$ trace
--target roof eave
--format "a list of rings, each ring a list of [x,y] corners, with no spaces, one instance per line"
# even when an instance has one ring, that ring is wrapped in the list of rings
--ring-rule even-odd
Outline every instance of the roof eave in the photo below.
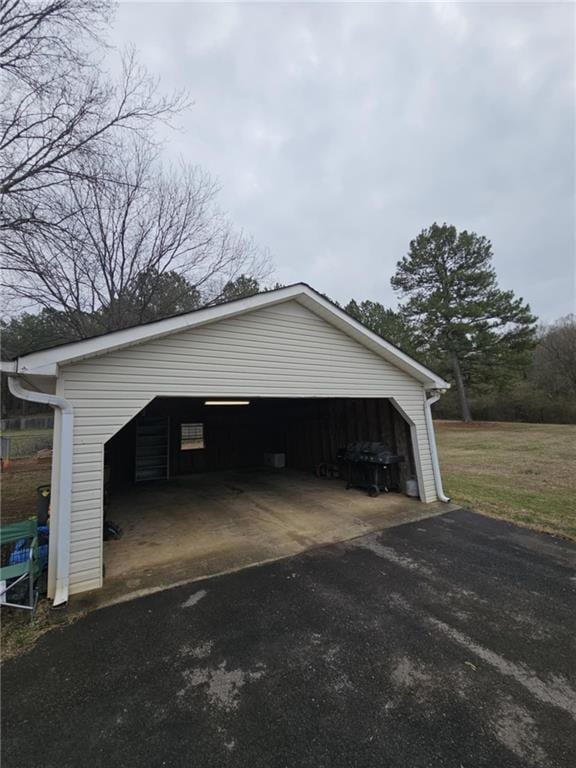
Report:
[[[375,334],[305,283],[298,284],[196,311],[186,315],[181,315],[140,326],[121,330],[104,335],[25,355],[10,364],[10,372],[48,376],[57,376],[59,366],[108,353],[116,350],[208,324],[221,319],[228,319],[259,308],[271,306],[290,300],[296,300],[346,333],[422,383],[425,389],[448,389],[451,385],[390,343]]]
[[[119,349],[159,338],[191,328],[199,327],[226,318],[231,318],[263,306],[271,306],[297,297],[301,292],[302,286],[296,285],[282,289],[252,296],[229,303],[209,307],[189,313],[126,329],[33,353],[18,358],[16,362],[18,371],[30,373],[41,370],[46,373],[50,370],[56,373],[57,367],[114,351]]]

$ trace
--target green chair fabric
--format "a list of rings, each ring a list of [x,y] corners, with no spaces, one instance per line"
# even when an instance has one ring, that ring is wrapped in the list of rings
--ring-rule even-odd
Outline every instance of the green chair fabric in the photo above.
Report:
[[[37,524],[36,518],[0,526],[0,551],[1,555],[0,570],[0,581],[4,583],[0,592],[3,599],[2,605],[29,610],[33,616],[35,610],[38,596],[36,588],[36,582],[41,571],[41,567],[38,556],[38,547]],[[9,560],[14,548],[9,546],[23,539],[28,540],[27,546],[28,550],[27,556],[21,561],[10,564]],[[8,602],[7,598],[9,594],[18,584],[22,584],[28,579],[27,603]]]

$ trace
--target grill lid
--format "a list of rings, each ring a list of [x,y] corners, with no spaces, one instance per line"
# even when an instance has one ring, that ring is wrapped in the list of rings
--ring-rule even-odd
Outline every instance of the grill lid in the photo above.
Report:
[[[388,443],[379,441],[356,441],[348,444],[343,452],[342,458],[348,461],[356,462],[375,463],[396,463],[404,460],[404,456],[396,455]]]

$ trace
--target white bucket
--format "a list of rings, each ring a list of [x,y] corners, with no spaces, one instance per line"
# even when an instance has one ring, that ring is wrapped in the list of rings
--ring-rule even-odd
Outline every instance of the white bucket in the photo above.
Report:
[[[405,492],[407,496],[412,497],[418,497],[419,493],[418,492],[418,484],[416,479],[407,479],[405,486]]]

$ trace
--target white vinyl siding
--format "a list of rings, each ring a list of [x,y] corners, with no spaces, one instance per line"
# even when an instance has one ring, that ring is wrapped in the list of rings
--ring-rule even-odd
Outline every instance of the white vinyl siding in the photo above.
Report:
[[[104,443],[156,396],[175,396],[233,398],[244,397],[372,397],[393,398],[413,423],[416,436],[414,445],[422,500],[435,501],[436,495],[424,413],[425,395],[422,384],[294,300],[286,302],[133,346],[64,366],[59,373],[62,394],[73,405],[75,414],[71,539],[70,593],[75,593],[101,585],[102,557],[102,473]]]

